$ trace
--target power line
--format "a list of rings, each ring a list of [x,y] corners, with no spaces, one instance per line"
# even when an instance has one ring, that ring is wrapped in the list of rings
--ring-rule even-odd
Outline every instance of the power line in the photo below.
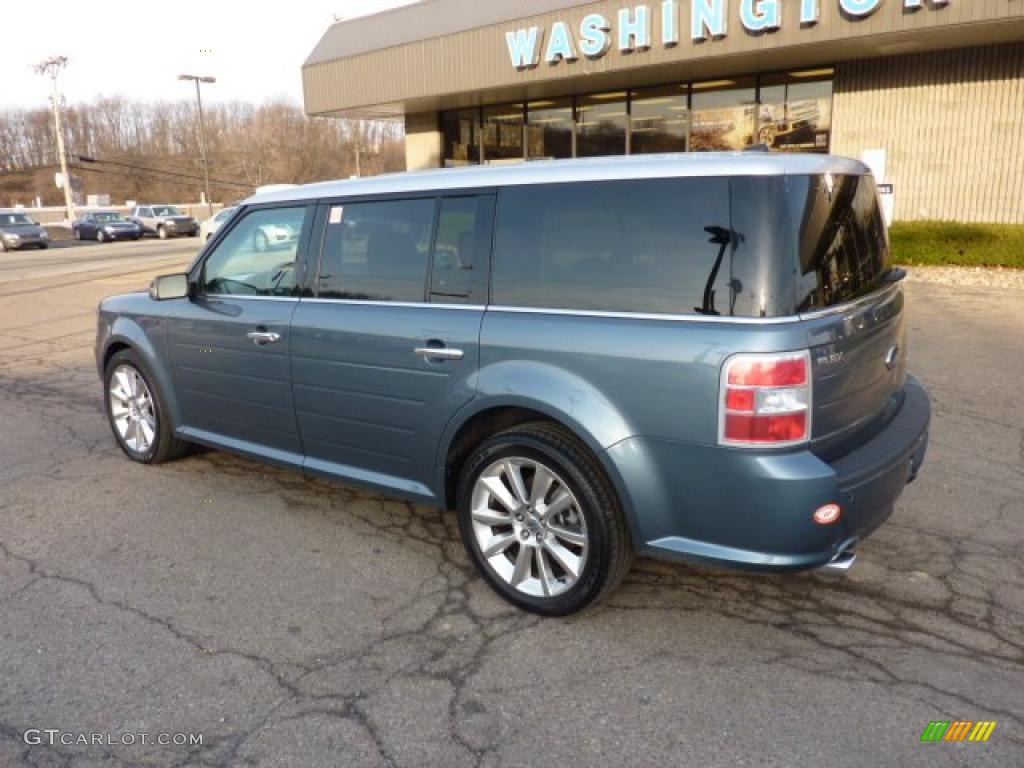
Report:
[[[84,164],[102,164],[126,168],[137,171],[163,175],[195,181],[204,181],[203,177],[179,172],[163,170],[120,161],[104,159],[79,154],[75,154],[71,156]],[[249,183],[210,178],[210,182],[225,186],[231,186],[244,189],[253,189],[256,185]]]

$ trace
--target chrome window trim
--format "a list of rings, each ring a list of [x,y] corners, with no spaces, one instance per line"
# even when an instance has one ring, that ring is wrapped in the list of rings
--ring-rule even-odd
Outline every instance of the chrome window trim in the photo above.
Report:
[[[213,294],[201,293],[198,297],[207,300],[244,300],[267,301],[299,301],[301,297],[295,296],[284,297],[236,294]]]
[[[365,300],[259,296],[231,294],[202,295],[207,299],[220,299],[270,301],[297,301],[314,304],[338,304],[354,306],[392,307],[403,308],[426,308],[450,310],[479,311],[519,314],[534,314],[653,321],[742,324],[755,325],[791,324],[850,312],[899,290],[899,284],[895,284],[850,302],[810,313],[767,318],[666,314],[567,309],[536,307],[519,307],[502,305],[450,304],[423,302],[398,302]]]
[[[301,298],[302,303],[323,304],[338,304],[356,306],[395,307],[400,308],[428,308],[452,310],[477,311],[485,311],[486,307],[482,305],[458,304],[447,304],[424,302],[400,302],[365,300],[314,298]]]
[[[756,318],[717,316],[664,314],[623,312],[525,307],[517,307],[496,305],[488,307],[488,311],[507,313],[528,314],[547,314],[565,316],[596,317],[610,319],[650,320],[676,322],[749,324],[755,325],[786,324],[799,322],[801,318],[797,316],[770,318]]]

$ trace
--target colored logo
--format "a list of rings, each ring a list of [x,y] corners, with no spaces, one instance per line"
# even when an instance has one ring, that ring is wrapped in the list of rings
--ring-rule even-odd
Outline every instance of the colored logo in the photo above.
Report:
[[[997,724],[997,721],[931,721],[920,738],[921,742],[936,742],[940,741],[953,742],[969,741],[974,742],[987,742]]]

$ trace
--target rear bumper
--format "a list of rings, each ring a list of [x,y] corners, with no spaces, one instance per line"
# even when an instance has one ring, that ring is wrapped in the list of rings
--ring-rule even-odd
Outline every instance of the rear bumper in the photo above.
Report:
[[[878,528],[889,517],[902,490],[916,475],[926,454],[931,402],[918,380],[908,376],[903,404],[885,429],[840,459],[828,464],[806,449],[788,453],[759,453],[712,446],[700,446],[648,438],[631,438],[612,447],[603,456],[629,515],[640,554],[661,558],[696,560],[760,570],[804,570],[824,566]],[[844,511],[838,523],[822,527],[811,520],[815,509],[838,502]]]

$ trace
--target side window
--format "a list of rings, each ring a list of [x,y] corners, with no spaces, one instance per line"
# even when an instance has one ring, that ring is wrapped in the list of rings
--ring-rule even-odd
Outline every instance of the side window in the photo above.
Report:
[[[422,302],[424,298],[435,214],[436,201],[432,198],[331,205],[321,259],[317,294],[320,298],[396,302]]]
[[[206,260],[203,268],[202,287],[204,293],[210,295],[291,296],[296,286],[295,269],[299,243],[306,217],[306,208],[258,209],[246,214],[219,244]]]
[[[433,257],[430,289],[431,301],[438,303],[464,303],[469,301],[475,285],[479,285],[478,274],[486,271],[486,264],[490,253],[494,198],[490,196],[468,196],[442,199]],[[480,304],[485,300],[481,295]]]
[[[706,178],[562,184],[536,187],[507,188],[501,192],[492,271],[492,304],[509,306],[666,314],[731,315],[736,287],[730,285],[731,232],[728,181],[723,178]]]

